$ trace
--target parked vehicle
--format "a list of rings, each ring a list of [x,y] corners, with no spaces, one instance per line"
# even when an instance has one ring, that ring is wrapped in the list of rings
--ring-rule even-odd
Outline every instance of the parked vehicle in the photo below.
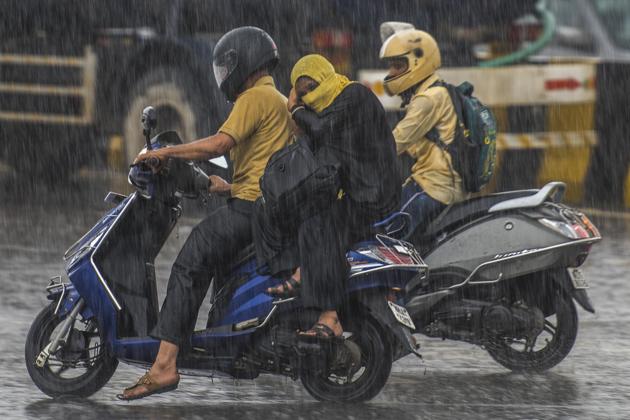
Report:
[[[378,22],[413,15],[419,20],[440,20],[449,15],[452,22],[469,22],[470,16],[451,16],[456,0],[387,1],[315,0],[304,2],[241,0],[111,0],[99,2],[68,0],[24,0],[6,5],[3,14],[7,16],[0,29],[0,158],[29,176],[45,175],[49,179],[62,179],[81,166],[103,158],[115,169],[121,169],[132,162],[144,141],[136,129],[136,118],[148,102],[154,104],[160,119],[161,131],[176,130],[185,142],[213,133],[229,112],[229,106],[218,90],[212,76],[211,65],[212,49],[222,34],[238,26],[255,25],[267,31],[277,43],[282,59],[274,74],[279,90],[288,96],[291,67],[302,55],[315,52],[325,55],[341,73],[353,76],[358,68],[378,68]],[[530,9],[533,0],[522,1],[508,8],[495,7],[504,0],[477,0],[469,7],[484,8],[471,25],[509,19]],[[460,36],[449,44],[462,46]],[[470,56],[459,51],[449,57]]]
[[[537,190],[512,191],[475,198],[449,207],[419,236],[413,240],[430,269],[428,277],[418,277],[407,285],[407,308],[416,326],[416,332],[432,337],[465,341],[484,347],[497,362],[514,371],[543,371],[553,367],[568,355],[575,341],[578,329],[578,318],[575,302],[590,313],[595,311],[586,291],[588,284],[579,268],[585,261],[593,244],[601,240],[599,231],[584,214],[561,203],[565,185],[554,181]]]
[[[329,401],[364,401],[376,396],[387,381],[393,361],[417,350],[410,331],[414,326],[405,309],[396,303],[409,280],[426,270],[426,266],[410,244],[378,234],[374,240],[359,244],[347,255],[351,266],[347,298],[339,313],[346,332],[343,337],[329,342],[307,343],[298,340],[295,331],[308,329],[318,319],[319,311],[303,307],[299,298],[275,300],[265,292],[267,288],[278,285],[282,279],[261,273],[251,252],[245,251],[227,274],[215,278],[207,329],[194,332],[191,338],[192,349],[177,362],[180,373],[252,379],[263,373],[299,378],[310,394],[317,399]],[[33,322],[26,341],[25,360],[31,379],[46,394],[55,397],[72,395],[88,397],[108,382],[120,361],[141,366],[151,365],[158,351],[159,341],[147,336],[157,321],[158,311],[154,260],[181,215],[181,196],[196,196],[200,190],[206,190],[208,179],[194,164],[171,159],[153,179],[146,167],[134,166],[129,179],[138,189],[128,196],[110,193],[106,200],[116,204],[89,232],[68,249],[65,255],[68,283],[59,277],[46,288],[51,303],[43,309]],[[150,144],[155,149],[182,142],[173,130],[154,136]]]

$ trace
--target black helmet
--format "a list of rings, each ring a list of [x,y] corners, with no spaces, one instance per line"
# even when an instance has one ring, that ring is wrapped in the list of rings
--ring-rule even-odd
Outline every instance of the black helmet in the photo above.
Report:
[[[237,95],[244,82],[251,74],[260,69],[265,68],[271,71],[276,65],[280,57],[275,43],[265,31],[256,27],[249,26],[233,29],[222,36],[215,47],[213,54],[213,68],[216,81],[220,89],[226,96],[229,101],[235,101]]]

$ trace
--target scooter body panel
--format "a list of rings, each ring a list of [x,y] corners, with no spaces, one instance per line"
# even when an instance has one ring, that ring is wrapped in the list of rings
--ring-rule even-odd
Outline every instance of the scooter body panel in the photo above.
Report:
[[[517,213],[513,213],[482,218],[467,225],[450,234],[424,257],[433,275],[445,271],[459,271],[463,273],[471,273],[482,264],[510,257],[514,257],[503,263],[492,264],[476,273],[476,280],[485,281],[495,280],[502,273],[503,279],[524,275],[534,271],[539,271],[556,266],[563,261],[561,252],[535,252],[545,248],[571,242],[566,238],[546,228],[535,220]]]

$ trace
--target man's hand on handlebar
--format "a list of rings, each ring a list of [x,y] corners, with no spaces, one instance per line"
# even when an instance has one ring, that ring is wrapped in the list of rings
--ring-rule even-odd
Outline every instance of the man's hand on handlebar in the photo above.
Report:
[[[145,151],[140,153],[134,160],[133,165],[136,165],[144,162],[151,170],[155,173],[159,172],[167,158],[162,151],[164,149],[159,149],[161,150]]]
[[[231,184],[226,181],[222,178],[216,175],[210,175],[209,178],[208,192],[211,193],[223,195],[231,194]]]

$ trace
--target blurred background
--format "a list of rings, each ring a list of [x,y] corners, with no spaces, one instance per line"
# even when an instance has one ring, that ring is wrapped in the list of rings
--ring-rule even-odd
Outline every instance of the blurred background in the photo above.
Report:
[[[212,47],[224,32],[241,25],[255,25],[269,32],[280,48],[281,64],[274,74],[281,92],[288,94],[290,68],[304,54],[318,52],[329,58],[339,71],[370,86],[389,111],[392,125],[400,118],[399,102],[383,94],[382,83],[384,65],[377,59],[380,46],[379,25],[385,21],[405,21],[433,34],[441,47],[443,64],[442,77],[452,83],[468,80],[474,84],[476,95],[493,109],[499,121],[499,167],[494,180],[485,192],[540,186],[553,179],[568,183],[567,201],[587,207],[621,209],[630,207],[628,88],[630,56],[630,2],[623,0],[385,0],[106,0],[2,0],[0,36],[0,171],[18,182],[58,185],[83,177],[108,178],[124,190],[127,167],[144,144],[139,122],[142,109],[149,104],[158,109],[159,130],[176,129],[186,142],[214,133],[229,111],[229,105],[218,91],[211,68]]]

